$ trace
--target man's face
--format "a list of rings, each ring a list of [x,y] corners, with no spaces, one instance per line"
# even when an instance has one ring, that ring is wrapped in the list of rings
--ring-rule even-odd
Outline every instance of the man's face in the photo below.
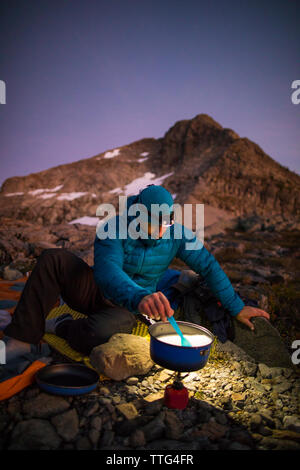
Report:
[[[142,223],[142,228],[144,232],[148,233],[149,236],[156,239],[162,238],[164,234],[167,229],[167,227],[156,225],[149,223]]]
[[[156,238],[162,238],[167,228],[167,227],[160,226],[156,225],[151,225],[151,223],[148,223],[148,235],[153,237]]]

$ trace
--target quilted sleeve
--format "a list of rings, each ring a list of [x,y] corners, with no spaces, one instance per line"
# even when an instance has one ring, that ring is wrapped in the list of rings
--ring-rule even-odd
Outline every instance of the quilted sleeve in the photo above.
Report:
[[[94,279],[106,298],[128,309],[133,313],[138,313],[137,306],[143,297],[152,293],[148,290],[143,288],[133,281],[123,269],[123,262],[124,254],[122,242],[119,238],[113,239],[107,238],[103,240],[96,235],[94,243]]]
[[[195,234],[190,230],[185,227],[184,228],[176,256],[186,263],[188,266],[203,277],[214,294],[220,301],[225,308],[228,309],[231,315],[235,316],[242,310],[245,305],[243,301],[235,291],[232,286],[229,279],[225,273],[221,268],[219,264],[212,254],[206,249],[201,241],[197,239]]]

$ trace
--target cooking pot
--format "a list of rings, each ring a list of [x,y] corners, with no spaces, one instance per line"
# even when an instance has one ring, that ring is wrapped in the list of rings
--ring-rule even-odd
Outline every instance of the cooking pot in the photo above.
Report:
[[[212,344],[214,340],[214,336],[210,331],[203,327],[195,324],[181,321],[177,321],[178,325],[184,335],[205,335],[208,340],[208,344],[203,346],[181,346],[169,344],[161,340],[160,337],[174,334],[174,330],[169,322],[157,322],[149,326],[150,342],[150,354],[153,361],[164,368],[180,372],[187,372],[199,370],[205,366],[208,360]]]
[[[64,363],[59,364],[50,365],[40,369],[36,374],[35,378],[38,385],[41,389],[51,394],[60,395],[79,395],[91,392],[93,390],[97,387],[99,380],[99,374],[94,370],[82,364]]]

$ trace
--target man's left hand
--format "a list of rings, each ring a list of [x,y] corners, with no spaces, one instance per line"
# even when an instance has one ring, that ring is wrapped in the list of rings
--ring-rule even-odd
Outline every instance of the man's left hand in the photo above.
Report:
[[[253,317],[263,317],[269,320],[270,319],[270,315],[266,312],[258,308],[249,306],[245,306],[239,313],[240,314],[236,315],[237,320],[238,320],[243,323],[247,326],[253,331],[254,330],[254,326],[252,322],[249,320]]]

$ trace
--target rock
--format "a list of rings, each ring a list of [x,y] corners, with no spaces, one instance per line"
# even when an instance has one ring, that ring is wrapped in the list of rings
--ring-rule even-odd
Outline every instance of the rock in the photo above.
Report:
[[[215,441],[225,436],[226,433],[229,428],[220,424],[219,424],[211,419],[208,423],[204,423],[199,431],[196,432],[196,436],[201,436],[209,438],[211,441]]]
[[[97,430],[97,431],[101,431],[102,425],[102,420],[100,416],[94,416],[91,420],[91,428],[93,428]]]
[[[298,443],[300,443],[300,433],[294,431],[288,430],[282,430],[274,429],[272,434],[274,438],[282,439],[287,440],[295,441]]]
[[[271,415],[271,412],[269,412],[266,410],[261,410],[260,413],[259,413],[262,419],[263,423],[267,425],[267,426],[271,428],[275,427],[275,422]]]
[[[128,420],[130,420],[135,418],[140,415],[139,414],[133,403],[125,403],[116,406],[117,410]]]
[[[112,399],[113,404],[116,405],[120,404],[121,400],[120,396],[116,395],[117,396],[113,396]]]
[[[13,281],[19,279],[23,277],[23,273],[16,269],[11,269],[10,267],[6,266],[3,271],[3,278],[4,280]]]
[[[85,436],[81,436],[77,439],[76,444],[76,449],[79,450],[90,450],[92,447],[90,440]]]
[[[165,414],[165,418],[164,421],[166,426],[165,433],[165,437],[167,438],[179,440],[181,439],[184,429],[184,425],[181,421],[173,411],[167,410]]]
[[[110,391],[107,387],[100,387],[99,389],[99,393],[102,395],[106,396],[110,396],[111,392]]]
[[[268,379],[268,378],[272,378],[272,373],[271,369],[265,364],[262,363],[258,364],[259,371],[262,377]]]
[[[249,421],[251,431],[257,431],[262,423],[262,417],[258,414],[253,414],[250,419],[250,423]]]
[[[148,403],[154,402],[154,401],[163,399],[164,395],[164,391],[160,391],[148,395],[144,397],[144,400]]]
[[[89,417],[95,414],[99,409],[99,404],[96,400],[95,402],[89,403],[87,407],[84,412],[84,416]]]
[[[24,413],[31,417],[42,418],[48,418],[56,414],[61,413],[67,410],[71,406],[64,398],[57,396],[53,396],[49,394],[44,393],[40,393],[39,395],[32,399],[24,403],[23,408]]]
[[[142,430],[144,433],[147,442],[157,439],[161,438],[163,436],[165,429],[165,424],[161,418],[162,417],[158,416],[143,427]]]
[[[273,390],[278,393],[283,393],[287,391],[292,387],[292,383],[288,382],[289,381],[285,381],[279,384],[273,385]]]
[[[111,398],[101,397],[99,397],[99,403],[103,405],[107,405],[111,403]]]
[[[286,450],[284,451],[291,450],[295,450],[299,451],[300,449],[300,443],[298,443],[294,441],[286,440],[282,440],[278,439],[277,441],[277,445],[275,449],[276,450]]]
[[[8,265],[10,269],[14,269],[19,271],[24,274],[22,275],[24,276],[27,272],[32,271],[36,263],[36,261],[35,259],[23,258],[18,258]],[[20,283],[21,285],[23,284],[21,283]]]
[[[252,362],[246,361],[242,361],[241,364],[242,371],[244,374],[244,375],[253,377],[256,375],[257,369],[257,364]]]
[[[270,367],[279,367],[290,368],[292,367],[291,358],[278,332],[271,324],[268,320],[262,317],[255,317],[252,321],[256,330],[251,331],[247,326],[238,321],[235,321],[235,337],[234,344],[240,347],[248,354],[255,359],[256,362],[262,363]]]
[[[294,415],[289,415],[291,416],[285,416],[283,419],[283,424],[285,429],[299,433],[300,433],[300,419],[298,416]]]
[[[163,400],[161,399],[149,403],[147,404],[146,405],[143,411],[144,414],[147,415],[156,415],[162,410],[163,404]]]
[[[77,435],[79,431],[79,423],[78,414],[74,408],[61,414],[56,416],[51,419],[52,424],[54,425],[58,433],[64,440],[68,442],[73,440]]]
[[[258,430],[258,433],[262,435],[263,436],[268,436],[272,435],[272,430],[266,426],[262,425],[261,424]]]
[[[114,380],[123,380],[131,376],[140,375],[145,375],[152,368],[153,364],[150,355],[149,343],[147,339],[138,336],[126,334],[114,334],[107,343],[98,346],[93,349],[90,356],[91,363],[97,370],[97,371]]]
[[[136,377],[130,377],[126,380],[126,384],[130,386],[133,385],[137,385],[139,383],[139,379]]]
[[[248,354],[240,347],[236,344],[228,340],[224,343],[222,343],[218,341],[216,345],[216,352],[229,353],[227,354],[232,355],[237,359],[249,362],[255,362],[254,358],[252,357]],[[239,321],[236,321],[235,324],[240,323]]]
[[[255,379],[251,385],[254,390],[263,394],[267,392],[266,391],[263,385],[257,381]]]
[[[96,447],[99,440],[100,434],[101,433],[97,430],[93,428],[88,432],[89,439],[93,445],[95,447]]]
[[[234,442],[230,444],[228,448],[230,450],[251,450],[251,447],[248,446],[240,443],[238,442]]]
[[[239,382],[235,383],[234,383],[232,388],[233,392],[243,392],[245,387],[244,384],[245,383]]]
[[[11,436],[11,443],[8,450],[53,450],[58,448],[61,444],[61,440],[53,427],[48,421],[40,419],[30,419],[18,423],[14,429]]]
[[[130,443],[134,448],[139,447],[145,446],[146,442],[145,436],[143,431],[139,429],[136,429],[132,434],[130,437]]]
[[[271,370],[270,371],[271,377],[273,379],[277,377],[279,377],[283,375],[287,374],[286,377],[288,378],[292,372],[292,370],[291,369],[287,369],[280,367],[273,367],[269,369]]]
[[[135,429],[140,428],[140,429],[145,425],[149,423],[152,418],[151,416],[151,418],[147,416],[138,416],[137,418],[130,420],[124,420],[123,422],[119,423],[115,430],[118,435],[125,437],[125,436],[129,436]]]
[[[99,445],[100,449],[103,448],[108,447],[112,444],[114,440],[115,434],[112,430],[105,430],[102,437],[101,437]]]
[[[246,400],[245,399],[245,394],[243,393],[232,393],[231,397],[233,401],[237,402],[242,401]]]
[[[235,429],[230,432],[230,441],[238,442],[243,445],[249,446],[250,448],[253,447],[253,442],[254,442],[252,437],[247,430],[239,429]]]

